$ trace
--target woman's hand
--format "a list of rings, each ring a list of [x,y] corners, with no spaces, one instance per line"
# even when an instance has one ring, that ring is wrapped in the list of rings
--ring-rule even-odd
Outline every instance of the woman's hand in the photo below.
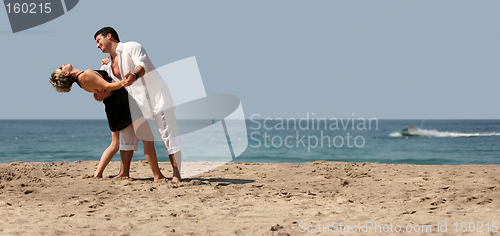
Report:
[[[108,57],[104,59],[102,59],[101,64],[101,66],[106,65],[109,63],[109,57]]]
[[[108,91],[105,89],[100,89],[102,90],[95,89],[94,96],[95,100],[100,101],[104,100],[105,99],[111,95],[112,93],[112,91]]]
[[[126,73],[124,77],[126,79],[122,80],[125,81],[123,85],[121,86],[124,87],[132,85],[137,79],[138,79],[134,73],[131,73],[130,71]]]
[[[122,83],[122,87],[126,87],[132,85],[135,80],[130,78],[127,78],[121,81]]]

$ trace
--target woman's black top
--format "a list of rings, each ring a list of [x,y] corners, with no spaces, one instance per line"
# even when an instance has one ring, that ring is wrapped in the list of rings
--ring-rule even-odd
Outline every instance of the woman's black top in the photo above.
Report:
[[[120,88],[120,89],[113,91],[111,95],[102,101],[105,105],[105,110],[108,121],[109,127],[111,131],[118,131],[123,129],[132,124],[132,121],[129,104],[129,98],[128,93],[125,88]],[[102,70],[94,70],[98,73],[109,83],[113,82],[106,71]],[[77,79],[77,83],[81,88],[81,86]]]

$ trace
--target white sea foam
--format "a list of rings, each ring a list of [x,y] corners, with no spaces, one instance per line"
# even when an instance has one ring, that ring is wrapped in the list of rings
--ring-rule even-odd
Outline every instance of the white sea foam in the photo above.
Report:
[[[394,132],[388,135],[391,137],[399,137],[403,135],[398,132]]]
[[[412,134],[429,137],[474,137],[495,136],[500,136],[500,132],[477,133],[466,133],[454,132],[442,131],[438,131],[435,129],[431,129],[433,130],[415,128],[415,129],[416,130],[412,131]],[[388,135],[391,137],[398,137],[403,136],[398,132],[394,132]]]

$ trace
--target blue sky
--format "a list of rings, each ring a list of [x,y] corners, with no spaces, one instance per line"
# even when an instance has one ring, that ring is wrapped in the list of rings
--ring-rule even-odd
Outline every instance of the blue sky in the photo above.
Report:
[[[80,69],[98,69],[102,58],[106,57],[95,45],[93,34],[103,26],[112,26],[117,30],[122,41],[138,41],[144,46],[157,67],[195,55],[208,94],[231,94],[240,97],[247,119],[253,114],[260,114],[261,118],[301,118],[314,112],[315,118],[349,118],[354,117],[388,119],[499,119],[498,98],[499,74],[500,1],[335,1],[331,0],[307,1],[285,0],[263,1],[154,1],[104,1],[80,1],[76,7],[59,18],[34,28],[13,34],[5,11],[0,11],[1,64],[3,90],[0,94],[0,119],[105,119],[103,104],[95,102],[90,94],[76,87],[68,94],[57,93],[48,82],[50,72],[68,62]]]

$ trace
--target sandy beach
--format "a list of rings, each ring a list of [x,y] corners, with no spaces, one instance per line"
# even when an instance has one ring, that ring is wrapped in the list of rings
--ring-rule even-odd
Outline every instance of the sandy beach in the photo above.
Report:
[[[228,163],[206,172],[197,174],[212,163],[187,162],[182,164],[184,176],[189,176],[178,184],[163,180],[154,183],[147,161],[132,162],[131,178],[113,180],[111,175],[119,172],[119,162],[111,162],[102,179],[91,178],[97,166],[97,161],[78,161],[71,163],[39,163],[17,162],[0,164],[0,235],[304,235],[385,235],[389,234],[428,235],[454,235],[464,233],[470,235],[498,235],[500,200],[500,169],[498,165],[429,166],[394,164],[348,163],[319,161],[301,164],[279,163]],[[166,176],[171,176],[170,163],[159,163]]]

